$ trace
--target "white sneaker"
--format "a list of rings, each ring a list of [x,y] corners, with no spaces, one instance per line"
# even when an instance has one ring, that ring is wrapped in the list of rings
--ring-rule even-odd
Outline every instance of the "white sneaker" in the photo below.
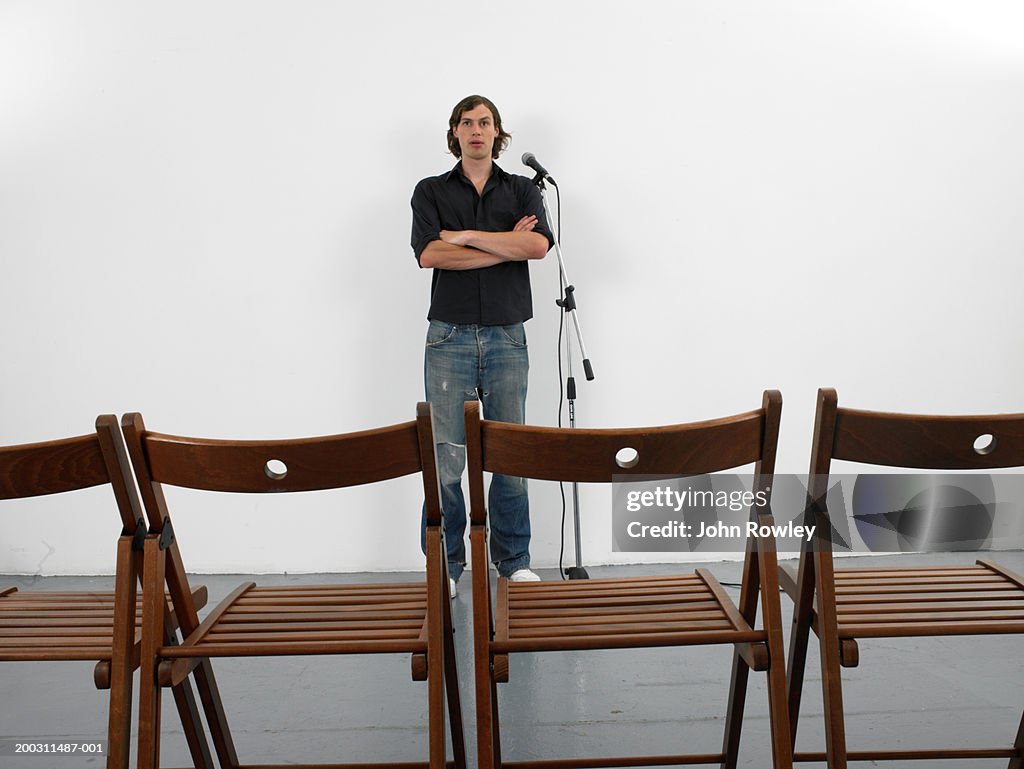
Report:
[[[512,573],[508,578],[510,582],[540,582],[541,578],[536,574],[527,568],[523,568]]]
[[[455,579],[449,578],[450,599],[454,599],[457,595],[457,589]]]

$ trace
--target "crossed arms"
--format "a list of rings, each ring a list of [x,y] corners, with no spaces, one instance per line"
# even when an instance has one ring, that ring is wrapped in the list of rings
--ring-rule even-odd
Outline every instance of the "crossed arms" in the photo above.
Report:
[[[510,232],[488,232],[473,230],[452,231],[440,230],[440,240],[431,241],[422,252],[419,259],[421,267],[454,270],[465,270],[492,266],[505,261],[518,261],[544,258],[550,245],[545,236],[532,231],[537,223],[537,216],[529,215],[520,219]]]

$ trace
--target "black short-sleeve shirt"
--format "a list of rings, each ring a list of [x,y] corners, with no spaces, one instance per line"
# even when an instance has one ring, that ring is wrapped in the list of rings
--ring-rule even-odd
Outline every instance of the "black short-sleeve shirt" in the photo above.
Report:
[[[554,241],[545,217],[540,191],[525,177],[507,173],[495,164],[481,196],[463,173],[460,162],[450,171],[439,176],[425,178],[417,184],[411,202],[413,213],[411,244],[417,260],[430,242],[439,239],[441,230],[473,230],[493,232],[511,231],[522,216],[533,215],[538,219],[534,231],[547,237],[550,249]],[[525,321],[533,316],[528,261],[504,261],[490,267],[466,270],[434,269],[428,318],[456,324],[506,325]]]

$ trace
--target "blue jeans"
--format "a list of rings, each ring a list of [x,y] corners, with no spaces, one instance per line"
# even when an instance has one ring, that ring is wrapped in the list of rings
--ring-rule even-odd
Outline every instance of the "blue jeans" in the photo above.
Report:
[[[462,482],[465,459],[464,401],[481,399],[483,417],[490,420],[524,424],[529,360],[523,323],[504,326],[458,325],[432,320],[427,333],[424,370],[426,399],[432,404],[434,433],[441,487],[441,499],[450,576],[458,581],[466,565],[465,534],[467,518]],[[502,577],[529,566],[530,521],[526,479],[494,474],[488,492],[488,512],[490,535],[490,556]],[[425,511],[421,526],[421,546],[425,549]]]

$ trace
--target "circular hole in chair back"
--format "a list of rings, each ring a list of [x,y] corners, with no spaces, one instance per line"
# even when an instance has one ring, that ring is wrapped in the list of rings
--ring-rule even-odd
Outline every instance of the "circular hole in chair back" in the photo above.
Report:
[[[639,462],[639,455],[636,449],[629,447],[623,447],[615,455],[616,464],[621,468],[626,469],[634,468]]]
[[[980,455],[988,455],[996,448],[996,438],[991,434],[986,433],[978,436],[975,440],[973,444],[974,451]]]
[[[265,464],[264,471],[268,478],[275,480],[280,480],[285,478],[288,472],[287,466],[283,461],[276,459],[271,459]]]

